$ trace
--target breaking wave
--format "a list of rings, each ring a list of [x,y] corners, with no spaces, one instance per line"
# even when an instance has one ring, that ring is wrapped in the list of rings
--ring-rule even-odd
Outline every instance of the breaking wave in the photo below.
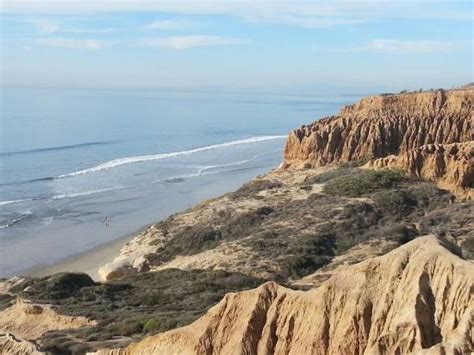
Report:
[[[278,136],[261,136],[227,142],[183,151],[140,156],[128,157],[115,159],[101,164],[94,167],[66,174],[60,175],[56,178],[64,178],[71,177],[93,173],[118,167],[125,165],[144,162],[160,160],[175,157],[189,155],[202,152],[239,145],[255,143],[264,141],[287,138],[284,136],[280,135]]]

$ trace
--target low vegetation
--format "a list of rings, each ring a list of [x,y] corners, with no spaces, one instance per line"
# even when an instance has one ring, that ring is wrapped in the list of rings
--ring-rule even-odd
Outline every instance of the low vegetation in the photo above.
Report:
[[[248,197],[256,194],[259,192],[266,190],[270,190],[283,187],[283,185],[280,181],[274,180],[271,181],[263,179],[255,179],[245,184],[233,193],[228,194],[230,199],[236,199]]]
[[[348,171],[347,175],[338,176],[327,181],[323,190],[326,194],[349,197],[358,197],[382,190],[387,190],[399,187],[402,183],[408,180],[402,172],[391,170],[382,170],[378,171],[370,170],[360,170],[356,173],[351,173],[349,169],[341,169],[341,171]]]
[[[249,263],[250,272],[270,274],[272,279],[282,282],[299,278],[309,274],[330,262],[335,255],[342,253],[359,243],[375,238],[384,238],[402,244],[417,236],[419,232],[414,226],[422,217],[431,211],[449,205],[452,196],[431,184],[409,178],[399,171],[389,170],[374,171],[345,166],[306,179],[300,186],[311,192],[313,184],[324,184],[322,192],[310,194],[308,198],[295,200],[273,199],[269,195],[265,200],[268,204],[249,211],[239,212],[231,208],[217,211],[211,219],[178,230],[168,236],[167,240],[158,247],[156,251],[146,256],[150,266],[159,266],[181,255],[194,255],[220,246],[230,242],[252,252],[253,265]],[[242,199],[265,189],[281,189],[283,184],[273,181],[256,180],[246,185],[236,192]],[[236,193],[232,193],[232,198],[236,198]]]
[[[241,274],[222,271],[204,271],[200,270],[184,271],[176,269],[168,269],[163,271],[138,275],[107,283],[96,283],[85,274],[64,273],[42,278],[31,278],[16,287],[11,291],[22,297],[41,303],[55,304],[60,313],[70,315],[81,315],[98,321],[98,325],[70,331],[46,333],[40,341],[43,350],[56,354],[64,354],[83,353],[88,350],[111,346],[120,338],[123,344],[140,337],[191,323],[220,300],[227,293],[257,287],[263,280]]]
[[[0,297],[0,308],[8,306],[16,295],[41,303],[53,304],[64,314],[85,316],[98,321],[97,326],[62,332],[49,332],[40,339],[43,349],[55,354],[78,354],[104,347],[122,346],[144,336],[188,324],[199,317],[227,293],[256,287],[267,279],[287,283],[310,274],[331,262],[334,257],[361,243],[376,239],[396,241],[388,245],[403,244],[418,236],[433,233],[458,240],[465,257],[474,257],[474,235],[472,230],[473,202],[452,204],[452,195],[429,183],[412,179],[397,171],[388,170],[374,171],[346,166],[307,178],[299,187],[304,198],[290,199],[281,194],[287,187],[279,181],[254,180],[227,197],[236,204],[242,199],[252,198],[253,203],[246,209],[237,210],[230,202],[222,208],[213,207],[210,217],[193,220],[193,224],[176,223],[177,215],[156,225],[164,237],[156,241],[156,251],[146,256],[150,267],[160,266],[179,256],[194,255],[228,245],[227,253],[245,250],[247,254],[239,261],[248,275],[232,272],[236,265],[228,264],[228,271],[215,271],[166,269],[162,271],[135,275],[106,283],[96,283],[84,274],[60,274],[49,277],[28,279],[12,289],[14,296]],[[258,192],[273,190],[280,193],[266,195]]]

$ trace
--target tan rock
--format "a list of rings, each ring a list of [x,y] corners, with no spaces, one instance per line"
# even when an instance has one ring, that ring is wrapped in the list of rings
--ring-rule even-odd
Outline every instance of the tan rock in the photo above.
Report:
[[[448,144],[443,145],[437,144],[427,145],[408,151],[397,156],[392,155],[369,162],[365,167],[378,169],[391,168],[401,169],[408,172],[410,175],[437,182],[439,186],[453,192],[463,199],[470,199],[474,198],[474,189],[472,188],[474,183],[474,141],[469,142]]]
[[[38,338],[43,334],[49,331],[56,330],[72,329],[95,324],[95,322],[81,316],[75,317],[58,314],[50,305],[34,304],[24,300],[18,299],[16,304],[0,312],[0,333],[11,333],[17,337],[30,340]]]
[[[419,176],[439,181],[452,190],[466,197],[466,187],[474,184],[472,170],[468,171],[465,165],[455,167],[451,172],[452,163],[458,152],[451,153],[452,146],[442,151],[441,145],[474,141],[474,120],[473,105],[474,91],[473,87],[455,90],[368,97],[356,104],[344,107],[339,115],[325,118],[291,132],[286,142],[284,168],[297,167],[315,167],[359,160],[369,160],[388,157],[386,161],[374,165],[393,165],[417,171]],[[399,154],[401,160],[393,162]],[[470,190],[467,196],[473,194]],[[445,159],[441,156],[446,153]],[[416,160],[421,159],[421,163]]]
[[[292,354],[404,354],[408,353],[453,354],[466,354],[474,350],[473,335],[474,300],[472,291],[474,286],[474,265],[452,253],[454,246],[433,236],[424,236],[404,245],[383,256],[374,258],[346,268],[336,273],[318,288],[306,292],[290,290],[271,282],[253,290],[225,295],[223,300],[200,319],[188,326],[147,338],[124,349],[102,350],[96,354]]]
[[[339,115],[325,118],[295,130],[289,134],[285,150],[285,167],[294,166],[321,166],[343,162],[384,157],[392,154],[397,155],[428,144],[445,144],[470,141],[474,140],[473,107],[474,89],[457,90],[369,97],[342,109]]]
[[[33,342],[26,340],[17,338],[11,334],[0,334],[0,354],[5,355],[40,355],[45,353],[40,351],[37,345]]]

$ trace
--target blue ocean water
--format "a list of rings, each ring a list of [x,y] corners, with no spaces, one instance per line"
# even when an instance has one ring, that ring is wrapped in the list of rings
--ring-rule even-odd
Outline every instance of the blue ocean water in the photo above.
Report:
[[[338,112],[341,106],[357,99],[358,95],[309,95],[301,96],[281,95],[195,92],[56,89],[32,88],[2,88],[0,120],[0,276],[8,276],[30,267],[54,262],[132,232],[144,225],[202,200],[236,188],[245,181],[278,166],[281,161],[285,138],[290,130],[323,116]]]

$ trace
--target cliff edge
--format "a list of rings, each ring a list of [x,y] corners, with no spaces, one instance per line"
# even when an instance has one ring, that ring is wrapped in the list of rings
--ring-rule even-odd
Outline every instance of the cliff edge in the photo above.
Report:
[[[316,167],[354,161],[368,161],[391,156],[400,156],[400,161],[395,165],[405,168],[409,171],[423,171],[422,177],[450,182],[446,186],[463,197],[471,197],[472,191],[466,195],[467,189],[472,189],[474,182],[472,167],[474,163],[472,144],[464,149],[469,164],[461,165],[456,168],[462,179],[439,173],[445,170],[449,175],[449,170],[437,165],[439,153],[434,159],[411,159],[410,156],[426,157],[436,144],[438,152],[451,151],[450,147],[443,148],[439,146],[474,141],[474,118],[473,109],[474,87],[468,87],[456,90],[374,96],[362,99],[359,103],[344,107],[339,115],[325,118],[295,130],[289,134],[285,149],[284,168],[305,167]],[[379,166],[387,164],[380,162],[372,165]]]
[[[307,291],[294,291],[270,282],[250,291],[229,294],[203,317],[186,327],[149,337],[124,349],[102,350],[96,353],[102,355],[127,354],[343,354],[421,353],[440,354],[464,354],[474,350],[473,335],[474,300],[473,296],[474,266],[453,253],[455,247],[445,240],[432,236],[424,236],[414,240],[383,256],[367,260],[336,273],[318,288]]]

